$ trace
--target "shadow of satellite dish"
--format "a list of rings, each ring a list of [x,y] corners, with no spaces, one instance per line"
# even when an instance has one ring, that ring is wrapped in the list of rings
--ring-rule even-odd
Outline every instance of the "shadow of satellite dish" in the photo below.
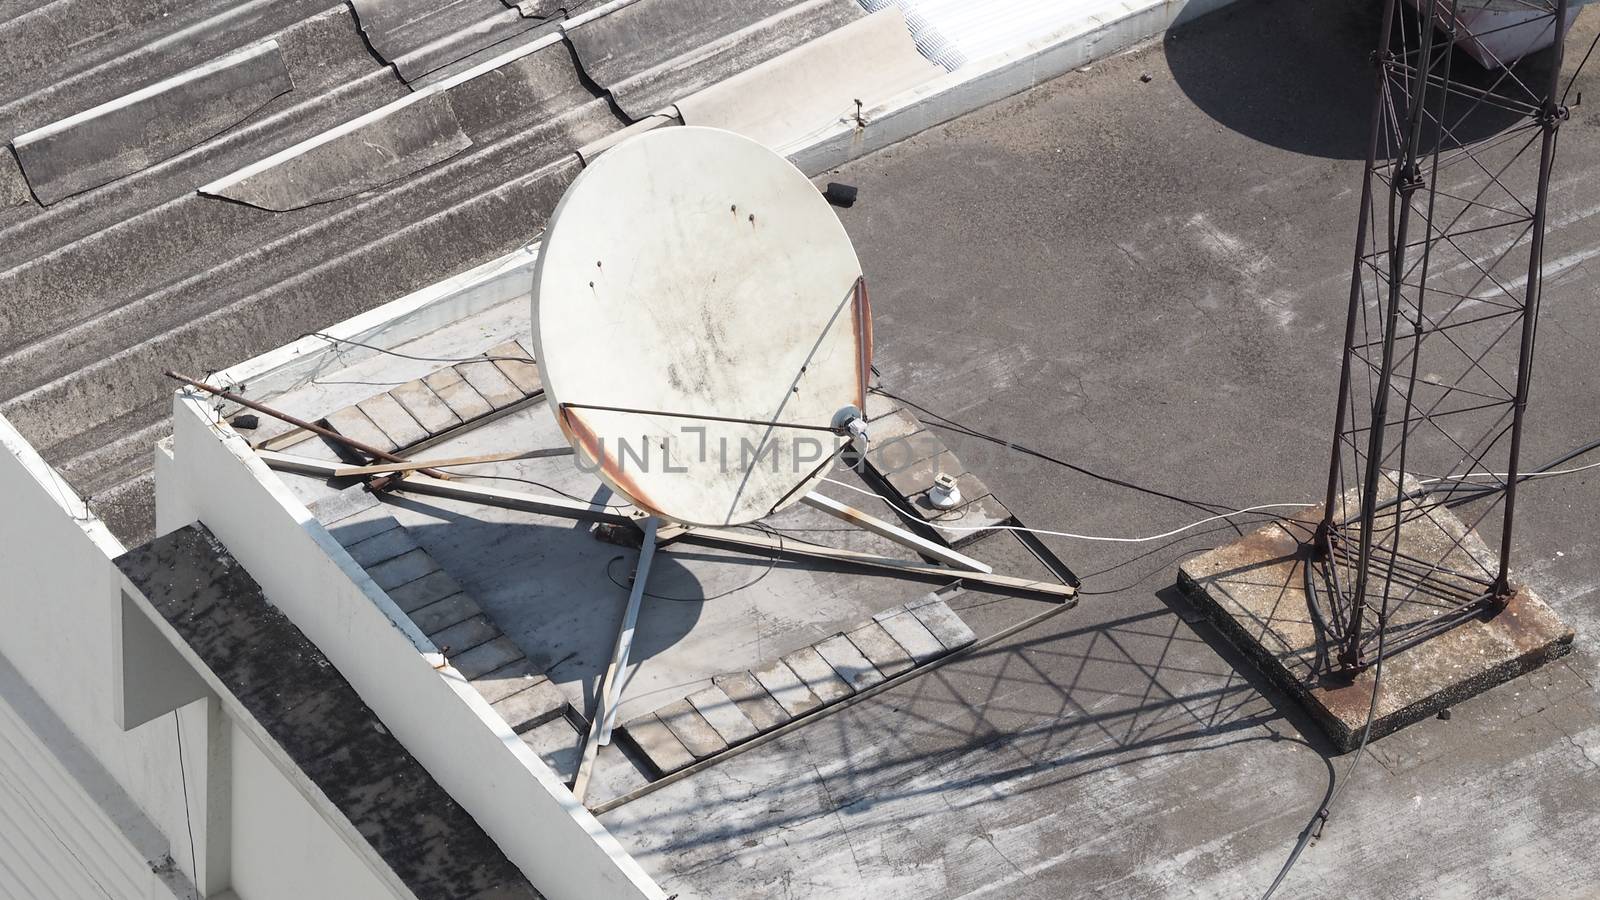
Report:
[[[1225,127],[1265,144],[1316,158],[1365,160],[1370,134],[1373,75],[1370,59],[1381,32],[1383,0],[1263,0],[1226,8],[1172,32],[1163,47],[1174,81],[1195,105]],[[1468,142],[1483,141],[1525,120],[1525,116],[1453,96],[1444,117],[1456,139]],[[1451,78],[1469,88],[1489,88],[1502,73],[1485,69],[1458,49],[1451,63]],[[1536,89],[1548,79],[1549,50],[1531,55],[1513,66],[1513,75]],[[1399,10],[1414,47],[1417,27],[1416,9],[1402,0]],[[1424,134],[1423,146],[1432,146],[1433,136]]]

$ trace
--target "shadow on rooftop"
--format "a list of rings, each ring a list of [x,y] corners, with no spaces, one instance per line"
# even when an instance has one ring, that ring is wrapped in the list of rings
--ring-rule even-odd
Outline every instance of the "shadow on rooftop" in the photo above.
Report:
[[[1131,614],[1095,625],[1057,630],[1053,622],[919,677],[875,702],[850,708],[788,735],[747,766],[736,758],[685,783],[685,788],[642,799],[606,815],[609,823],[636,835],[669,833],[654,854],[717,853],[715,846],[758,840],[758,834],[783,831],[785,844],[807,839],[795,827],[819,816],[813,797],[826,797],[832,809],[867,824],[879,806],[895,827],[915,827],[919,820],[956,814],[987,822],[1000,797],[1033,795],[1041,813],[1052,807],[1051,792],[1080,779],[1120,767],[1135,778],[1161,772],[1139,764],[1185,756],[1216,757],[1216,768],[1185,768],[1222,784],[1222,767],[1239,766],[1239,745],[1302,745],[1318,754],[1331,782],[1335,751],[1301,709],[1277,691],[1205,623],[1187,625],[1191,610],[1175,585],[1156,594],[1167,608]],[[704,801],[729,811],[705,829],[664,828]],[[804,760],[804,765],[774,765],[775,759]],[[696,779],[708,779],[703,791],[694,789]],[[726,781],[711,783],[724,768]]]
[[[639,552],[597,540],[584,521],[549,525],[523,521],[505,521],[458,513],[429,499],[398,496],[386,502],[426,513],[445,523],[408,527],[414,537],[530,658],[559,681],[581,680],[588,703],[612,655]],[[686,639],[705,610],[701,600],[716,591],[671,554],[657,553],[649,578],[649,591],[662,599],[643,602],[630,658],[637,663],[658,655]]]
[[[1265,144],[1314,157],[1351,160],[1365,160],[1370,137],[1373,79],[1371,55],[1379,40],[1383,0],[1248,0],[1229,7],[1170,32],[1164,52],[1175,81],[1195,105],[1225,127]],[[1526,119],[1518,114],[1453,99],[1444,117],[1456,139],[1471,143],[1494,135]],[[1451,79],[1477,87],[1492,86],[1502,73],[1487,71],[1458,50],[1451,64]],[[1548,72],[1549,54],[1540,52],[1514,65],[1513,76],[1535,86],[1539,71]],[[1417,19],[1414,8],[1402,0],[1399,6],[1411,46],[1416,43]],[[1400,50],[1398,22],[1395,49]]]

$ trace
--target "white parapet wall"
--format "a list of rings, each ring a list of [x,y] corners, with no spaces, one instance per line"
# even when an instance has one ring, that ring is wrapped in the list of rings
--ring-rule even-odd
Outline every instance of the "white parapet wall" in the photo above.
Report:
[[[204,523],[261,586],[266,596],[315,644],[411,754],[472,817],[545,896],[553,898],[662,898],[665,894],[466,680],[443,662],[390,600],[296,497],[200,395],[180,392],[175,398],[171,453],[157,453],[157,529],[163,532],[196,520]]]
[[[331,837],[328,804],[316,805],[295,789],[292,774],[282,771],[211,698],[201,698],[126,729],[119,725],[119,687],[143,688],[122,678],[120,575],[112,562],[124,549],[57,473],[0,416],[0,897],[73,900],[108,897],[118,900],[243,896],[256,900],[296,900],[317,896],[366,897],[395,896],[356,851]]]
[[[111,559],[124,549],[59,475],[0,416],[0,894],[27,897],[190,897],[187,827],[174,717],[144,728],[125,733],[114,721],[112,693],[113,603]]]

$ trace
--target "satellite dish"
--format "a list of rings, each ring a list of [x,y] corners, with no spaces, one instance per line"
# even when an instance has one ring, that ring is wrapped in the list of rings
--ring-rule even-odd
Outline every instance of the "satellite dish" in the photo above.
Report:
[[[859,262],[838,217],[802,172],[761,144],[730,132],[700,127],[666,127],[631,138],[606,151],[574,181],[549,220],[533,282],[534,341],[548,402],[579,460],[642,511],[685,525],[719,526],[754,522],[796,501],[821,479],[864,409],[872,351],[870,312]]]

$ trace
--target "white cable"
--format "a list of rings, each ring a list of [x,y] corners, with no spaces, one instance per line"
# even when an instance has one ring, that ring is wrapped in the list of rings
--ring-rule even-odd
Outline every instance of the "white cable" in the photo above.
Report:
[[[1420,479],[1418,483],[1427,484],[1448,481],[1457,481],[1477,477],[1490,477],[1502,479],[1510,477],[1510,473],[1472,472],[1457,476],[1448,476]],[[1567,469],[1538,472],[1522,473],[1519,478],[1534,478],[1569,474],[1595,468],[1600,468],[1600,462]]]
[[[1292,508],[1301,509],[1321,505],[1313,503],[1275,503],[1254,506],[1206,518],[1161,534],[1133,538],[1085,535],[1073,533],[1016,526],[948,526],[926,521],[930,527],[947,532],[1016,531],[1088,541],[1123,543],[1144,543],[1171,537],[1202,525],[1236,516],[1269,509]],[[922,519],[921,515],[877,493],[831,478],[823,478],[829,483],[876,499],[904,513]],[[1507,478],[1509,473],[1478,472],[1455,476],[1420,479],[1419,483],[1426,484],[1477,477]],[[1527,473],[1520,477],[1530,478],[1563,475],[1600,467],[1599,462],[1569,469]]]
[[[1162,534],[1131,538],[1086,535],[1018,526],[947,526],[932,522],[926,522],[930,527],[947,532],[1003,531],[1020,531],[1036,534],[1090,541],[1124,543],[1144,543],[1173,536],[1211,522],[1227,519],[1235,516],[1268,509],[1285,508],[1301,509],[1319,505],[1310,503],[1277,503],[1256,506],[1206,518]],[[830,478],[824,478],[828,482],[855,492],[875,498],[894,508],[920,519],[921,516],[876,493]]]

